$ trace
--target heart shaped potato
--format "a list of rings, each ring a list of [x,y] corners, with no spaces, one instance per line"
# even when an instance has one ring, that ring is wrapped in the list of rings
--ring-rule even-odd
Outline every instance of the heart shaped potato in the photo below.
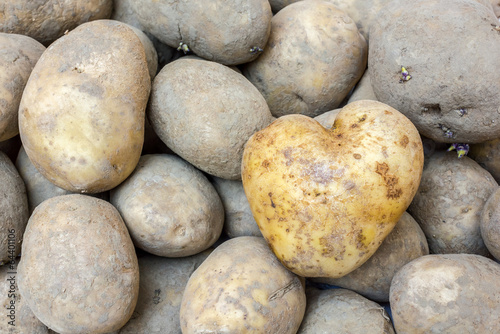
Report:
[[[262,233],[281,262],[290,270],[299,275],[309,277],[341,277],[362,265],[377,249],[408,207],[419,186],[424,160],[422,143],[418,132],[413,124],[402,114],[388,105],[376,101],[362,100],[346,105],[338,115],[332,129],[327,129],[311,118],[301,115],[289,115],[281,117],[251,137],[245,147],[242,165],[242,182],[252,211]]]

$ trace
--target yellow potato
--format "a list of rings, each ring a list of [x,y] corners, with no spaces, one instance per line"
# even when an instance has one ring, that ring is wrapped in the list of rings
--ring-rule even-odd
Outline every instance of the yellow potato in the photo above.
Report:
[[[309,277],[341,277],[362,265],[377,249],[408,207],[419,185],[423,166],[423,148],[419,134],[411,122],[397,110],[377,101],[362,100],[347,105],[338,115],[332,129],[326,129],[313,119],[302,115],[289,115],[279,118],[266,128],[253,135],[246,144],[242,165],[242,181],[252,211],[261,231],[276,255],[287,268],[297,274]]]

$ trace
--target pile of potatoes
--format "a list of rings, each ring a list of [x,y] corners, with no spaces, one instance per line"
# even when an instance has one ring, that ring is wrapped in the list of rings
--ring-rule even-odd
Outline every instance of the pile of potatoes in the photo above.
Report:
[[[47,0],[36,2],[8,0],[0,5],[0,299],[4,308],[0,332],[46,334],[129,333],[500,333],[500,70],[500,0],[278,0],[222,1]]]

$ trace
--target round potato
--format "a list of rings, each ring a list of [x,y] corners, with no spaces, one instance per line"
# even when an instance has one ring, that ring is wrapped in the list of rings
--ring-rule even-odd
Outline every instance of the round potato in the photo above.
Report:
[[[499,23],[492,10],[480,3],[473,0],[420,0],[411,2],[397,1],[385,7],[378,16],[370,31],[369,66],[370,78],[377,99],[392,106],[407,116],[415,125],[421,134],[438,142],[455,143],[477,143],[497,138],[500,131],[500,84],[498,73],[492,70],[500,67],[500,53],[499,32],[495,28]],[[439,12],[439,21],[435,18]],[[443,32],[455,32],[449,34]]]
[[[479,255],[467,254],[442,254],[422,256],[404,266],[395,276],[392,282],[390,293],[390,301],[394,325],[398,334],[441,333],[457,334],[468,333],[494,333],[498,331],[498,315],[500,311],[500,265],[489,259]]]
[[[410,213],[420,225],[426,236],[428,241],[430,252],[436,254],[459,253],[466,253],[484,255],[488,255],[488,251],[481,236],[480,229],[480,217],[486,202],[492,193],[497,189],[498,185],[491,175],[474,161],[466,156],[459,159],[456,153],[439,151],[426,159],[421,181],[418,191],[408,209]]]
[[[365,39],[359,33],[355,24],[349,16],[327,1],[301,1],[287,6],[273,17],[270,37],[267,46],[260,57],[244,66],[243,73],[259,90],[265,98],[273,115],[277,117],[289,114],[302,114],[313,117],[338,107],[362,75],[366,67],[367,57],[367,45]]]
[[[29,219],[28,200],[25,185],[17,170],[12,162],[5,153],[0,152],[0,246],[0,265],[4,264],[13,260],[19,255],[24,232]]]
[[[146,155],[141,157],[135,170],[129,178],[110,192],[110,201],[118,210],[122,216],[136,247],[158,256],[177,257],[193,255],[206,249],[216,242],[222,231],[224,220],[224,210],[221,200],[213,186],[201,172],[177,156],[164,154],[165,155]]]
[[[111,189],[123,181],[134,169],[139,159],[144,139],[144,125],[145,111],[150,89],[150,81],[144,49],[137,35],[123,23],[110,20],[99,20],[83,24],[52,44],[41,57],[32,72],[22,96],[19,113],[19,123],[21,140],[29,158],[42,175],[58,186],[73,192],[97,193]]]
[[[200,1],[183,1],[179,2],[148,0],[143,1],[131,1],[130,4],[135,13],[137,19],[145,31],[153,35],[167,45],[177,48],[185,53],[191,52],[205,59],[228,65],[236,65],[251,61],[258,57],[261,49],[265,48],[270,32],[272,12],[268,0],[236,1],[213,0],[208,3]]]
[[[37,207],[30,218],[24,237],[21,260],[18,267],[18,279],[19,291],[38,319],[57,332],[63,334],[106,333],[119,329],[129,320],[136,305],[139,286],[139,269],[134,247],[126,228],[117,210],[108,202],[81,194],[74,194],[50,198]]]
[[[316,278],[312,281],[341,287],[352,290],[371,300],[378,302],[388,302],[391,283],[393,277],[400,268],[416,258],[429,254],[429,250],[425,235],[416,221],[406,211],[394,228],[374,254],[362,266],[348,274],[340,278]]]
[[[218,246],[190,277],[187,284],[183,295],[180,312],[181,329],[183,334],[197,333],[274,333],[279,334],[296,333],[303,318],[306,302],[303,281],[297,276],[285,269],[271,252],[264,239],[259,237],[244,236],[231,239]]]
[[[485,245],[490,253],[498,260],[500,260],[500,188],[497,188],[491,195],[489,199],[485,203],[480,219],[480,228],[481,236],[483,240]]]
[[[0,3],[0,31],[8,33],[12,33],[30,36],[46,46],[63,35],[66,31],[71,30],[86,22],[101,19],[109,18],[111,14],[113,6],[113,0],[93,0],[89,1],[71,0],[47,0],[35,1],[13,0],[5,0]]]
[[[391,334],[395,334],[392,324],[388,315],[382,306],[352,291],[345,289],[336,289],[322,290],[312,287],[306,288],[307,305],[303,321],[297,334],[339,333]]]
[[[418,188],[423,165],[423,152],[421,139],[416,129],[406,117],[388,105],[375,101],[364,100],[354,102],[344,107],[338,115],[332,128],[326,129],[313,119],[302,115],[289,115],[280,117],[269,126],[253,135],[246,144],[242,165],[242,182],[252,211],[262,233],[279,259],[288,269],[301,276],[310,277],[342,277],[362,265],[375,252],[406,210]]]
[[[27,36],[15,34],[0,33],[0,134],[0,142],[4,141],[13,137],[19,133],[18,122],[18,111],[21,97],[27,81],[33,68],[41,55],[45,50],[44,46],[35,40]]]
[[[244,191],[242,183],[240,180],[228,180],[216,177],[212,177],[211,180],[221,199],[224,207],[225,213],[224,231],[229,238],[232,238],[242,236],[254,236],[263,237],[254,218]]]
[[[252,134],[268,125],[272,120],[272,116],[264,99],[255,87],[242,75],[221,64],[204,60],[181,58],[166,65],[154,79],[148,112],[152,127],[165,144],[177,154],[198,168],[212,175],[227,179],[241,179],[241,160],[245,143]]]

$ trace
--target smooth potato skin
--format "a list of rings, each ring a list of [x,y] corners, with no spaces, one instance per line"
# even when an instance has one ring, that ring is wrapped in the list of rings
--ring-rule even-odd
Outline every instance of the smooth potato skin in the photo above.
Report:
[[[111,189],[123,181],[134,169],[139,159],[144,139],[144,128],[145,110],[151,85],[143,46],[135,33],[123,23],[110,20],[101,20],[83,24],[52,44],[41,57],[32,72],[22,96],[19,112],[19,129],[22,142],[28,156],[38,170],[50,181],[62,188],[75,192],[97,193]]]
[[[245,146],[242,167],[242,181],[251,209],[264,237],[269,243],[275,254],[288,269],[299,275],[309,277],[341,277],[363,264],[377,249],[408,207],[418,187],[423,164],[423,150],[419,134],[409,120],[393,108],[375,101],[357,101],[345,107],[337,117],[332,130],[325,129],[313,119],[300,115],[289,115],[279,118],[266,128],[252,136]]]

